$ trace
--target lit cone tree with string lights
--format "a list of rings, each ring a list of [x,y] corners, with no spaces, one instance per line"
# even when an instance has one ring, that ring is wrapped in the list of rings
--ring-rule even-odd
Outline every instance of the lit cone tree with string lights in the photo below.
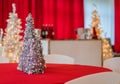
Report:
[[[105,60],[113,57],[113,52],[112,48],[110,44],[110,41],[106,38],[102,38],[102,43],[103,55],[103,60]]]
[[[21,21],[18,17],[17,13],[16,12],[16,8],[14,2],[12,5],[13,10],[10,14],[9,12],[9,19],[7,21],[7,29],[6,27],[3,39],[3,49],[2,56],[5,56],[9,58],[10,62],[17,62],[19,57],[21,53],[22,47],[22,41],[19,40],[23,37],[19,34],[22,32],[21,28],[23,28],[19,25],[21,25]]]
[[[17,69],[24,72],[28,74],[35,74],[42,73],[40,74],[44,73],[45,63],[44,56],[43,58],[41,43],[40,38],[36,36],[34,26],[34,22],[31,14],[29,14],[26,19],[26,28],[24,34],[24,40],[23,44],[22,53],[20,57],[19,63]]]
[[[101,39],[102,41],[102,46],[103,60],[105,60],[113,57],[113,53],[111,45],[109,41],[106,37],[104,38],[101,37],[101,35],[103,32],[100,27],[100,16],[99,18],[98,13],[96,9],[96,7],[95,5],[95,9],[92,14],[92,21],[91,25],[92,29],[91,28],[92,34],[93,34],[92,39]]]
[[[92,14],[92,24],[91,22],[92,31],[91,29],[93,36],[92,34],[92,39],[101,39],[101,35],[102,31],[100,27],[100,16],[99,18],[98,13],[95,6],[95,9]]]

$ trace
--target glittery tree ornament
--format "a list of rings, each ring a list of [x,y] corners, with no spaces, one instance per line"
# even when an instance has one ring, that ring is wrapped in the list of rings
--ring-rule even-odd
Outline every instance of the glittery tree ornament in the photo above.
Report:
[[[37,37],[36,36],[34,30],[34,22],[31,14],[29,14],[26,19],[27,24],[26,25],[26,29],[24,33],[25,34],[24,37],[24,41],[22,51],[22,53],[20,57],[19,63],[17,69],[24,72],[28,74],[31,74],[44,73],[45,63],[44,56],[43,58],[42,51],[41,42],[39,38]]]

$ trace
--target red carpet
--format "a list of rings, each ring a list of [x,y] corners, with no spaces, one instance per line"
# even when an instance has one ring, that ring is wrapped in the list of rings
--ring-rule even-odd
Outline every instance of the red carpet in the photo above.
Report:
[[[65,82],[75,78],[91,74],[101,72],[112,71],[101,67],[88,66],[82,65],[77,65],[61,64],[47,64],[47,68],[45,70],[45,74],[37,74],[29,75],[20,71],[17,70],[16,67],[17,69],[17,64],[0,64],[0,84],[64,84]]]

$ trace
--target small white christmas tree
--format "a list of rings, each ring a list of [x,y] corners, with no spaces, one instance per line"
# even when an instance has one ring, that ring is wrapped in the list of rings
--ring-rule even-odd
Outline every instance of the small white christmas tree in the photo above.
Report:
[[[34,22],[31,14],[30,13],[26,19],[27,25],[26,23],[26,28],[24,34],[24,41],[22,51],[22,53],[20,57],[19,63],[17,69],[24,72],[28,74],[33,74],[44,73],[45,63],[44,56],[43,58],[42,51],[41,42],[39,37],[37,37],[35,31],[34,26]]]
[[[106,38],[102,38],[102,44],[103,56],[103,60],[105,60],[113,57],[113,52],[112,48],[110,44],[110,41]]]
[[[100,16],[99,18],[98,13],[96,9],[96,5],[95,4],[95,9],[92,14],[92,19],[91,28],[92,26],[93,39],[101,39],[102,29],[101,31],[100,24]]]
[[[3,36],[3,30],[4,29],[0,28],[0,46],[2,46]]]
[[[101,37],[101,35],[103,32],[100,27],[100,17],[98,15],[97,9],[95,4],[94,3],[95,9],[92,14],[92,21],[91,26],[92,28],[91,29],[93,34],[92,38],[95,39],[101,39],[102,41],[102,50],[103,56],[103,60],[105,60],[109,58],[112,58],[113,57],[113,53],[111,45],[109,41],[106,37],[104,38]]]
[[[7,21],[8,25],[7,23],[7,29],[6,27],[5,33],[3,39],[3,51],[2,56],[5,56],[9,58],[10,60],[10,62],[16,62],[18,59],[21,53],[22,43],[23,42],[19,40],[23,37],[21,36],[20,35],[21,31],[22,32],[21,28],[23,28],[19,25],[21,24],[21,20],[17,18],[19,17],[18,16],[16,12],[16,8],[14,2],[12,5],[13,10],[12,13],[9,13],[9,19]]]

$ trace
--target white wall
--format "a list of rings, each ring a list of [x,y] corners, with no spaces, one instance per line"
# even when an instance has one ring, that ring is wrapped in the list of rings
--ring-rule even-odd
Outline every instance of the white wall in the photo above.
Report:
[[[101,28],[104,32],[102,35],[103,38],[105,36],[105,32],[106,34],[107,32],[106,37],[111,39],[111,43],[114,44],[114,0],[84,0],[84,10],[85,20],[84,19],[85,26],[84,24],[85,28],[90,28],[91,27],[90,24],[91,26],[91,21],[92,13],[94,10],[94,5],[92,4],[96,4],[98,13],[99,17],[100,15],[101,25],[100,26]]]

